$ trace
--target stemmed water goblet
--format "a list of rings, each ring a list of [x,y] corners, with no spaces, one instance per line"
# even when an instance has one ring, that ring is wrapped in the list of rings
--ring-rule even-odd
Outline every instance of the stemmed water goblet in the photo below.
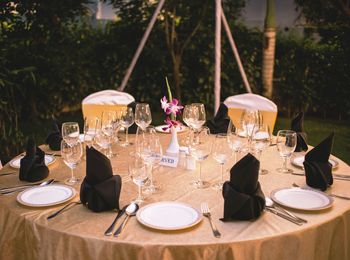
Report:
[[[290,158],[295,150],[297,141],[297,136],[296,132],[289,130],[281,130],[277,132],[276,144],[277,148],[280,154],[283,159],[283,166],[282,168],[278,168],[277,171],[283,173],[291,173],[294,171],[291,169],[287,168],[287,162],[288,158]]]
[[[246,140],[244,135],[242,135],[243,131],[243,130],[240,126],[240,125],[235,126],[232,120],[230,120],[230,121],[227,132],[227,141],[234,155],[234,164],[236,164],[237,160],[237,156],[238,152],[240,152],[242,148],[245,144]]]
[[[108,139],[108,150],[105,155],[109,158],[115,157],[112,151],[112,141],[115,134],[119,125],[119,123],[116,111],[103,111],[101,121],[100,135],[105,135]]]
[[[247,109],[242,112],[240,123],[244,131],[243,133],[246,137],[248,141],[247,145],[247,149],[249,153],[251,150],[252,138],[257,125],[258,127],[262,122],[262,116],[260,112],[258,110],[254,109]]]
[[[221,172],[221,180],[218,182],[213,184],[213,188],[218,190],[222,190],[223,185],[224,181],[224,165],[227,161],[231,153],[231,151],[229,145],[227,141],[227,134],[217,134],[214,141],[212,151],[213,158],[220,164]]]
[[[149,172],[150,184],[145,188],[145,192],[152,193],[154,193],[160,190],[160,187],[154,182],[153,173],[153,167],[158,164],[159,164],[162,158],[163,153],[159,138],[155,135],[154,135],[149,138],[148,138],[141,143],[140,154],[141,157],[149,168]]]
[[[257,155],[259,162],[260,160],[260,168],[259,173],[262,174],[267,174],[268,170],[262,168],[261,165],[261,159],[262,151],[271,145],[271,134],[268,125],[262,124],[261,125],[255,127],[254,134],[252,144],[258,156]]]
[[[133,114],[133,109],[130,107],[129,106],[126,110],[121,112],[121,116],[120,121],[121,126],[125,128],[125,142],[124,142],[119,145],[124,146],[128,146],[133,144],[129,142],[128,137],[128,130],[130,126],[134,123],[135,119],[134,112]]]
[[[83,153],[82,145],[81,145],[80,141],[74,142],[76,143],[71,144],[64,140],[62,140],[61,143],[61,155],[64,162],[71,170],[71,177],[65,181],[68,185],[73,185],[79,182],[80,180],[74,176],[74,170],[80,161]]]
[[[209,156],[211,152],[211,146],[210,133],[209,128],[205,127],[204,127],[198,131],[200,132],[197,132],[196,136],[192,135],[192,139],[190,143],[189,150],[190,154],[199,164],[199,179],[191,184],[200,189],[201,188],[206,188],[210,185],[209,184],[208,182],[202,180],[202,168],[201,166],[202,162],[206,160]]]
[[[68,144],[72,145],[77,142],[79,141],[79,136],[80,132],[78,123],[76,122],[66,122],[62,124],[62,137]]]
[[[138,103],[137,105],[136,103],[135,114],[135,123],[143,130],[144,130],[149,126],[152,121],[151,111],[150,108],[149,104],[145,103]]]
[[[129,165],[129,175],[133,181],[138,187],[138,195],[136,199],[134,201],[135,203],[140,204],[144,202],[144,198],[142,194],[142,188],[148,181],[149,177],[147,169],[147,166],[146,166],[141,158],[137,158],[130,164]]]
[[[198,103],[193,103],[190,105],[185,106],[184,116],[183,119],[188,126],[194,130],[195,135],[194,142],[198,142],[198,133],[206,121],[206,114],[204,104]]]
[[[97,117],[93,117],[89,118],[85,118],[84,123],[84,144],[89,146],[93,145],[94,139],[96,135],[100,119]]]

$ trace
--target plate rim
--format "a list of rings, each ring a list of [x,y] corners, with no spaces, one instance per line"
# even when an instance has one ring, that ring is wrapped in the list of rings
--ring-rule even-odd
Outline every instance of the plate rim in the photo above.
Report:
[[[162,125],[155,126],[155,130],[160,133],[170,134],[172,132],[164,131],[163,132],[162,127],[166,127],[167,125],[164,124]],[[183,125],[181,125],[181,128],[183,128],[176,132],[179,133],[183,132],[187,130],[187,127]]]
[[[293,209],[307,211],[318,211],[330,208],[333,205],[334,199],[324,192],[312,189],[296,187],[291,187],[293,188],[281,188],[272,190],[270,194],[270,198],[276,203],[283,206]],[[275,194],[282,190],[301,190],[303,191],[316,193],[328,199],[328,201],[327,205],[321,207],[313,208],[302,208],[289,205],[282,202],[275,198]]]
[[[303,166],[299,165],[294,162],[295,160],[295,159],[303,157],[305,158],[305,155],[295,155],[297,156],[293,156],[293,158],[291,160],[291,164],[296,167],[300,168],[304,168]],[[339,162],[335,159],[331,158],[329,158],[329,161],[333,161],[334,163],[334,167],[332,164],[332,168],[334,169],[338,167],[339,166]]]
[[[22,157],[23,159],[24,155],[19,155],[15,157],[9,162],[9,166],[15,169],[19,169],[21,168],[14,165],[13,164],[14,161],[21,157]],[[53,155],[45,154],[45,157],[49,157],[52,158],[52,162],[51,160],[47,165],[48,166],[52,164],[56,161],[56,157]]]
[[[194,226],[201,222],[203,218],[201,213],[200,211],[189,204],[181,202],[167,201],[161,201],[157,202],[151,203],[139,209],[136,215],[137,220],[143,225],[153,229],[167,231],[181,230],[189,228]],[[174,204],[184,206],[188,208],[190,208],[195,211],[198,215],[197,219],[192,223],[184,226],[178,227],[169,227],[169,228],[157,226],[152,225],[142,220],[140,216],[143,211],[152,206],[158,205],[160,204]]]
[[[73,187],[67,185],[61,184],[49,184],[51,185],[41,186],[37,186],[26,189],[18,194],[16,198],[17,202],[21,204],[22,205],[30,207],[39,207],[39,208],[43,207],[47,207],[61,204],[66,202],[72,199],[76,196],[77,192],[76,191]],[[29,192],[30,190],[47,187],[56,187],[58,186],[63,187],[68,189],[72,191],[72,193],[70,196],[63,200],[46,204],[34,204],[28,203],[22,200],[21,197],[22,197],[24,193]]]

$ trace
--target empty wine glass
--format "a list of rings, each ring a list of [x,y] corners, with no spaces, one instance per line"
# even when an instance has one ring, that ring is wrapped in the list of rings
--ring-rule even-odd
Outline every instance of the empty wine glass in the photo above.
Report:
[[[122,111],[121,118],[120,120],[121,126],[125,128],[125,142],[124,142],[119,145],[124,146],[128,146],[133,144],[129,142],[128,137],[128,128],[133,124],[135,120],[133,110],[131,107],[129,107],[124,111]]]
[[[283,159],[283,166],[282,168],[278,168],[277,171],[283,173],[291,173],[294,171],[291,169],[287,168],[287,162],[288,158],[290,158],[295,150],[297,141],[297,136],[296,132],[289,130],[281,130],[277,132],[276,145],[279,152]]]
[[[74,170],[80,161],[81,158],[83,153],[82,146],[80,142],[78,141],[71,145],[71,144],[64,140],[62,140],[61,143],[61,155],[64,162],[71,170],[71,177],[65,181],[68,185],[73,185],[79,182],[80,180],[74,176]]]
[[[192,128],[196,130],[197,131],[199,131],[206,121],[206,114],[204,104],[198,103],[192,103],[191,106],[191,111],[189,119],[188,117],[188,122]]]
[[[247,145],[247,149],[249,153],[251,150],[252,137],[254,133],[254,129],[262,123],[262,118],[261,114],[258,110],[252,109],[247,109],[242,112],[242,113],[240,122],[248,141]]]
[[[264,124],[260,124],[262,125],[256,127],[253,138],[252,145],[254,148],[258,156],[258,160],[260,161],[260,166],[259,173],[262,174],[267,174],[268,170],[262,168],[261,165],[261,159],[262,151],[271,145],[271,134],[268,126]]]
[[[144,163],[140,158],[136,158],[130,165],[129,163],[129,175],[133,181],[138,187],[138,195],[136,199],[134,201],[135,203],[140,204],[144,202],[144,198],[142,194],[142,188],[147,182],[149,178],[146,165]]]
[[[99,118],[97,117],[94,117],[90,118],[85,118],[84,123],[84,143],[89,146],[93,145],[94,139],[96,135],[98,127],[99,122]]]
[[[142,142],[140,152],[141,158],[144,160],[145,164],[149,166],[149,173],[150,183],[145,189],[146,192],[150,193],[154,193],[160,190],[160,188],[158,184],[157,186],[153,180],[153,167],[158,164],[160,163],[163,154],[162,149],[159,138],[155,135],[154,135],[150,138],[148,138]]]
[[[243,134],[243,130],[240,126],[240,125],[235,126],[232,120],[230,120],[230,121],[227,132],[227,141],[234,155],[234,164],[236,164],[237,160],[237,156],[238,152],[240,152],[242,148],[245,144],[246,140]]]
[[[193,111],[192,106],[190,103],[189,105],[185,105],[182,115],[183,120],[188,127],[192,128],[190,124],[191,121],[194,116],[192,115]]]
[[[150,108],[149,104],[145,103],[138,103],[137,105],[136,103],[135,114],[135,122],[140,128],[144,130],[148,126],[149,126],[152,121],[151,111]]]
[[[108,137],[108,150],[105,155],[109,158],[115,157],[112,151],[112,139],[115,133],[117,125],[116,126],[117,116],[115,111],[103,111],[101,119],[101,126],[99,134],[99,137],[103,138],[103,136]]]
[[[66,122],[62,124],[62,137],[67,143],[72,145],[77,142],[79,141],[79,132],[80,134],[79,126],[77,122]]]
[[[220,164],[221,172],[221,180],[213,185],[213,188],[218,190],[222,190],[223,185],[224,181],[224,165],[227,161],[231,152],[229,145],[227,141],[227,135],[225,134],[217,134],[214,141],[212,151],[213,158]]]
[[[193,134],[192,139],[189,148],[190,155],[195,158],[196,162],[197,160],[199,164],[199,179],[196,181],[192,183],[195,187],[200,188],[205,188],[209,186],[208,182],[202,180],[202,168],[201,166],[202,162],[208,158],[211,152],[211,146],[210,133],[209,128],[205,127],[201,128],[195,137]]]
[[[156,135],[156,131],[154,126],[148,126],[144,129],[143,129],[140,127],[137,128],[135,140],[135,151],[133,151],[129,154],[132,156],[140,156],[140,152],[144,141],[151,139]]]

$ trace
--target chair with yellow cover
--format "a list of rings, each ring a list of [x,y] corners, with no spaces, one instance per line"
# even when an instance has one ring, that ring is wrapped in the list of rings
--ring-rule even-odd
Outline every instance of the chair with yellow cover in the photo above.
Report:
[[[127,105],[135,101],[134,97],[127,93],[114,90],[104,90],[97,92],[93,93],[83,99],[82,103],[82,107],[83,117],[87,119],[95,117],[101,117],[103,111],[109,110],[110,111],[120,111],[126,109]]]
[[[259,110],[262,115],[264,123],[269,126],[271,132],[273,132],[277,116],[278,109],[276,104],[270,100],[262,96],[255,94],[250,93],[242,94],[227,97],[224,103],[228,108],[228,113],[230,118],[236,126],[240,123],[240,119],[242,112],[246,109],[255,109]]]

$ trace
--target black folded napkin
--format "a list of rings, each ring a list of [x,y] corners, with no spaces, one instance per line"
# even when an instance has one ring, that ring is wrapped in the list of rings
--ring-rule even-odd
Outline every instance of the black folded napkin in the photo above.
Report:
[[[304,166],[306,178],[306,182],[308,186],[315,188],[321,189],[322,191],[326,190],[329,186],[333,184],[332,166],[329,162],[329,157],[331,153],[333,143],[334,133],[332,133],[318,145],[305,155]]]
[[[210,133],[214,134],[223,133],[227,133],[227,130],[229,125],[230,119],[228,115],[228,109],[226,105],[222,103],[221,103],[217,112],[214,118],[206,122],[207,125],[210,130]]]
[[[45,142],[49,145],[50,149],[54,151],[60,151],[61,149],[61,143],[62,139],[61,128],[62,124],[57,121],[57,120],[53,118],[52,131],[47,137]]]
[[[114,209],[119,209],[119,199],[121,188],[121,179],[119,175],[113,176],[112,166],[109,159],[104,155],[92,147],[86,147],[86,176],[83,181],[81,186],[80,193],[80,201],[92,211],[99,212]]]
[[[226,181],[223,186],[224,208],[224,217],[220,220],[224,221],[237,220],[249,220],[258,218],[265,207],[265,198],[258,181],[259,169],[260,163],[253,155],[249,153],[234,165],[230,171],[230,181]]]
[[[26,150],[26,155],[22,158],[20,162],[19,179],[25,181],[34,182],[39,181],[46,178],[49,174],[49,170],[45,163],[45,154],[38,146],[37,148],[33,138],[28,138]]]
[[[296,147],[295,152],[307,151],[308,149],[307,140],[307,136],[303,129],[304,113],[302,112],[298,112],[292,120],[291,123],[291,130],[295,131],[297,134],[297,143]]]

